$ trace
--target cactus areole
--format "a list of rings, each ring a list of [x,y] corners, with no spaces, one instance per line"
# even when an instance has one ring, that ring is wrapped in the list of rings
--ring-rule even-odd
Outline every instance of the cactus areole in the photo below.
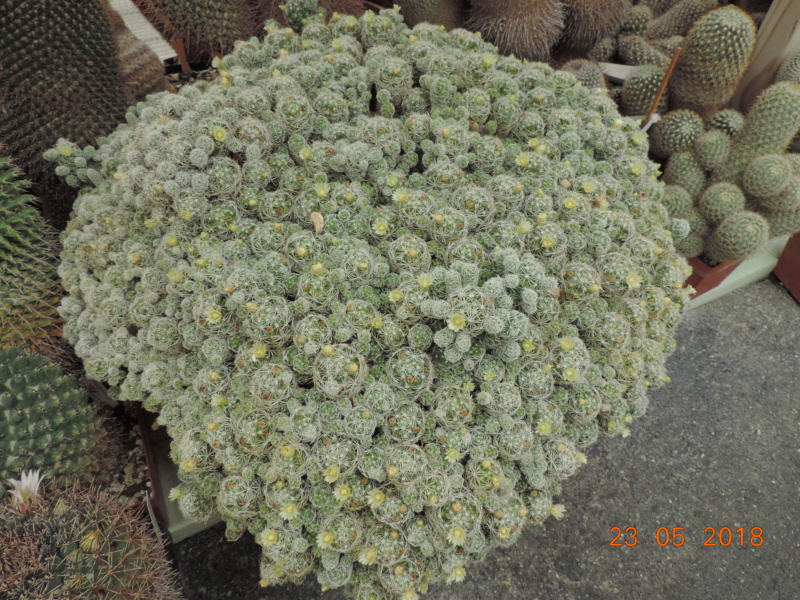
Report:
[[[202,519],[219,510],[233,539],[249,529],[262,547],[262,585],[302,580],[312,570],[325,588],[346,586],[354,598],[416,598],[433,581],[458,582],[492,547],[512,545],[527,524],[563,515],[559,486],[587,459],[583,450],[602,434],[622,435],[647,406],[647,390],[668,381],[664,358],[676,347],[671,333],[687,303],[686,264],[674,251],[673,236],[686,231],[659,202],[664,190],[636,122],[621,117],[603,90],[583,88],[572,74],[503,56],[473,33],[424,25],[409,30],[395,10],[324,21],[295,1],[286,8],[297,31],[268,23],[265,41],[247,40],[218,62],[218,79],[154,96],[128,113],[128,121],[94,150],[62,142],[49,155],[82,190],[63,241],[64,331],[89,370],[123,400],[142,400],[169,429],[182,483],[171,492],[187,516]]]

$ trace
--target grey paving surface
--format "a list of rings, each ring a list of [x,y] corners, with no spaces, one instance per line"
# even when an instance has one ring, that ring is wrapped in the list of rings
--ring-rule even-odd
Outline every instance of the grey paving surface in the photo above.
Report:
[[[763,281],[688,313],[677,330],[678,350],[669,361],[672,383],[653,394],[648,414],[633,425],[630,438],[601,441],[589,450],[589,465],[565,483],[560,500],[568,509],[565,519],[529,530],[514,548],[496,551],[483,563],[472,567],[465,583],[431,588],[429,600],[607,600],[652,600],[737,599],[791,600],[800,598],[800,306],[776,282]],[[181,543],[175,549],[188,600],[236,599],[241,600],[343,600],[345,595],[337,591],[322,593],[313,578],[303,585],[263,590],[257,586],[259,548],[250,538],[228,544],[219,526]],[[745,545],[740,547],[738,535],[730,546],[705,547],[706,527],[726,528],[746,530]],[[654,539],[658,527],[683,527],[686,543],[681,547],[659,547]],[[611,527],[637,527],[639,543],[634,547],[611,547]],[[754,548],[750,543],[750,529],[763,528],[763,545]]]

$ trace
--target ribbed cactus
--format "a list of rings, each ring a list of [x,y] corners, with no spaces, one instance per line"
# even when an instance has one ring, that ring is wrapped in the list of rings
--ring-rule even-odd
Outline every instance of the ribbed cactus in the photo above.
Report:
[[[160,543],[142,516],[119,501],[101,492],[74,490],[43,494],[33,507],[21,512],[10,505],[0,507],[0,560],[4,566],[0,580],[0,596],[10,599],[131,600],[177,600],[181,598],[176,577]],[[10,567],[7,578],[5,567]]]
[[[563,64],[560,69],[573,73],[581,84],[590,88],[605,88],[606,84],[604,74],[597,62],[591,60],[581,59],[574,59]]]
[[[12,345],[22,345],[52,325],[57,315],[56,309],[61,295],[61,289],[56,270],[57,262],[53,245],[54,239],[48,232],[37,211],[31,204],[32,197],[24,193],[27,183],[18,177],[20,173],[10,162],[9,158],[0,157],[0,348]]]
[[[713,181],[729,181],[740,185],[743,172],[753,158],[767,154],[778,154],[785,150],[800,129],[800,84],[789,82],[782,82],[771,86],[762,93],[749,111],[746,122],[733,139],[733,147],[725,164],[714,172]]]
[[[800,50],[786,57],[782,63],[775,77],[776,82],[788,81],[798,83],[800,83]]]
[[[631,0],[562,0],[566,10],[564,27],[562,35],[553,50],[554,56],[576,58],[585,56],[594,46],[598,42],[606,36],[616,34],[619,30],[627,12],[631,7]]]
[[[733,109],[723,109],[712,116],[708,123],[709,130],[718,130],[723,132],[732,138],[745,124],[745,116],[737,110]]]
[[[745,197],[741,190],[738,186],[725,182],[721,182],[708,187],[699,198],[697,204],[697,208],[708,224],[713,226],[719,224],[728,216],[745,208]]]
[[[678,151],[693,146],[705,129],[702,117],[692,110],[680,109],[666,113],[659,122],[653,126],[650,132],[650,149],[655,157],[666,158]]]
[[[679,185],[685,188],[694,198],[700,195],[704,188],[706,183],[706,175],[704,170],[698,161],[693,151],[689,150],[683,150],[672,155],[666,165],[662,179],[665,183],[670,184]]]
[[[677,185],[666,185],[664,188],[661,203],[667,210],[670,216],[674,218],[680,217],[686,213],[692,205],[692,195],[684,188]]]
[[[683,47],[683,51],[678,60],[670,82],[670,102],[673,107],[690,108],[707,117],[716,110],[726,105],[734,93],[739,81],[747,68],[756,40],[756,28],[748,14],[734,6],[728,6],[707,12],[698,20],[687,34]]]
[[[713,171],[722,165],[728,157],[732,144],[730,136],[718,129],[712,129],[699,136],[695,145],[695,154],[698,161],[703,168],[707,171]]]
[[[754,212],[744,210],[732,214],[725,218],[709,237],[707,245],[707,256],[714,263],[728,262],[741,260],[761,248],[769,238],[770,230],[770,223],[762,216]]]
[[[626,14],[621,26],[621,33],[628,34],[640,35],[645,32],[654,16],[651,7],[640,4],[632,7]]]
[[[668,66],[670,61],[670,57],[654,48],[649,42],[639,35],[625,35],[618,38],[618,53],[621,59],[625,64],[633,66],[648,65],[654,65],[664,67]]]
[[[700,16],[719,5],[717,0],[682,0],[651,22],[644,35],[648,39],[660,39],[677,35],[684,36]]]
[[[396,0],[394,4],[399,5],[405,21],[411,27],[422,22],[427,22],[442,25],[449,29],[461,27],[464,21],[465,11],[464,0]]]
[[[96,420],[93,412],[87,403],[86,395],[71,376],[64,376],[58,366],[48,366],[41,356],[26,353],[18,348],[13,347],[0,351],[0,462],[0,489],[23,470],[40,469],[48,476],[70,481],[91,462],[89,453],[95,442]]]
[[[564,26],[565,17],[563,3],[559,0],[472,0],[472,10],[464,28],[480,32],[485,40],[496,45],[502,54],[514,54],[518,59],[545,60],[549,57],[550,50],[560,36]]]
[[[664,68],[647,65],[634,69],[631,76],[622,84],[620,98],[620,112],[627,116],[645,116],[649,110],[654,100],[663,79],[665,72]],[[659,112],[666,110],[667,106],[666,95],[662,95],[657,106]]]
[[[28,178],[37,185],[36,193],[42,202],[44,215],[52,223],[63,226],[69,213],[71,196],[56,189],[49,193],[50,168],[41,158],[41,154],[61,137],[67,137],[84,147],[112,131],[124,118],[127,103],[119,73],[115,42],[104,4],[101,0],[0,0],[0,137]]]
[[[778,195],[787,189],[792,175],[792,168],[788,160],[780,154],[773,154],[758,157],[752,160],[747,166],[743,173],[742,186],[747,196],[759,199]]]

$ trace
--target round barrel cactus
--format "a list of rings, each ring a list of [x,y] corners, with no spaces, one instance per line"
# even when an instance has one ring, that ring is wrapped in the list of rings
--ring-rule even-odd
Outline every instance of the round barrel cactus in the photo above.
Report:
[[[433,581],[461,582],[469,566],[495,547],[513,544],[527,524],[562,515],[561,483],[586,461],[585,449],[601,435],[628,435],[630,422],[646,410],[648,390],[668,381],[664,359],[675,348],[672,333],[688,301],[687,264],[675,253],[670,215],[659,201],[664,190],[635,121],[621,117],[604,91],[582,87],[573,74],[503,56],[473,33],[420,24],[410,31],[393,9],[357,18],[334,16],[327,25],[311,9],[297,32],[269,22],[265,40],[240,42],[232,54],[218,61],[219,78],[152,97],[128,113],[128,121],[92,152],[72,221],[63,239],[64,335],[119,399],[144,401],[171,433],[181,484],[171,492],[186,515],[200,520],[219,510],[233,539],[249,529],[262,547],[262,585],[302,580],[312,570],[325,588],[346,586],[355,599],[416,598]],[[50,155],[67,173],[83,151],[63,140]]]

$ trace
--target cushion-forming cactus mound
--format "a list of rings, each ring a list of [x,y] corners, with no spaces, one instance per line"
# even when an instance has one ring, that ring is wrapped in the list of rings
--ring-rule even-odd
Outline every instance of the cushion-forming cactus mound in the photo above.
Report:
[[[646,159],[646,139],[602,91],[581,87],[572,74],[502,56],[472,33],[423,25],[408,31],[397,11],[353,17],[309,18],[299,34],[270,22],[265,40],[243,42],[220,63],[216,81],[149,97],[73,176],[85,183],[63,243],[65,334],[93,371],[122,399],[143,400],[170,429],[182,484],[172,491],[186,515],[201,519],[218,509],[232,538],[249,529],[263,547],[262,584],[297,581],[313,570],[325,588],[347,585],[354,598],[414,598],[435,580],[457,581],[493,547],[513,544],[526,524],[562,514],[559,483],[587,459],[582,451],[602,433],[626,435],[630,421],[646,409],[648,389],[666,381],[665,356],[675,348],[671,332],[687,303],[686,264],[674,251],[671,231],[686,231],[663,209],[656,165]],[[63,141],[50,155],[66,171],[86,153]]]

